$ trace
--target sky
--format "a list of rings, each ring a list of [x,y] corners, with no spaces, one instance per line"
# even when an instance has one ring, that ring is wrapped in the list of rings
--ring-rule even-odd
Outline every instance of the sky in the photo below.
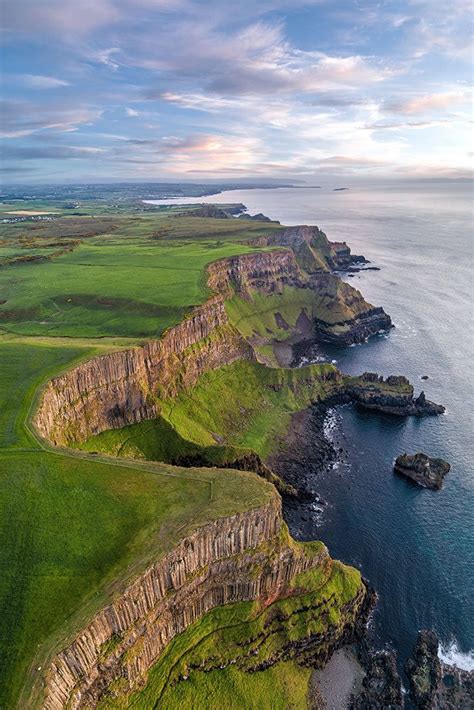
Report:
[[[469,176],[472,164],[472,5],[470,0],[306,0],[18,0],[2,0],[1,125],[3,152],[1,167],[4,182],[124,181],[274,179],[312,183],[326,176],[367,179],[394,178],[456,178]]]

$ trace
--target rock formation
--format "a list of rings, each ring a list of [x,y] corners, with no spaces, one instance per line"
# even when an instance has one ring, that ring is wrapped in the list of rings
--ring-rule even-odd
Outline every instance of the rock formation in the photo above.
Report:
[[[390,376],[385,380],[376,373],[364,373],[357,381],[348,385],[348,391],[352,399],[359,405],[365,408],[399,416],[430,416],[444,413],[445,408],[426,399],[423,391],[417,398],[414,398],[414,388],[405,376]]]
[[[433,698],[437,687],[441,679],[441,665],[438,655],[438,640],[435,633],[431,631],[424,630],[419,632],[417,642],[413,654],[408,660],[406,664],[406,671],[409,678],[411,695],[416,707],[425,710],[430,710],[433,706]]]
[[[371,653],[365,661],[366,673],[363,682],[363,688],[360,694],[353,699],[350,706],[351,710],[376,710],[380,709],[387,710],[400,710],[404,707],[400,677],[397,670],[395,652],[385,650]]]
[[[96,615],[71,644],[55,657],[45,674],[44,710],[93,707],[119,678],[122,693],[128,693],[145,680],[148,669],[154,664],[170,640],[214,607],[241,601],[261,600],[262,610],[280,600],[291,596],[294,613],[306,613],[322,622],[326,632],[312,634],[309,628],[296,638],[294,630],[283,646],[271,644],[272,654],[254,659],[255,669],[269,666],[284,656],[322,663],[336,645],[351,634],[364,605],[366,589],[361,580],[349,600],[342,605],[334,595],[316,594],[312,607],[310,590],[298,586],[297,575],[312,570],[320,570],[322,583],[333,574],[333,563],[323,545],[309,549],[288,540],[282,520],[279,496],[275,492],[267,504],[262,507],[208,523],[181,541],[176,548],[155,563],[126,588],[106,607]],[[337,624],[329,620],[328,611],[341,615]],[[298,593],[302,595],[300,607],[296,601]],[[277,623],[280,631],[284,617]],[[274,633],[268,624],[268,634]]]
[[[294,254],[288,250],[269,251],[255,252],[219,260],[208,265],[208,285],[214,291],[226,297],[231,297],[236,294],[242,297],[249,297],[252,291],[269,294],[274,293],[281,293],[284,286],[305,287],[307,280],[297,264]]]
[[[314,340],[343,345],[362,342],[371,336],[391,328],[391,319],[382,308],[367,303],[359,291],[342,280],[329,269],[339,268],[337,254],[325,234],[316,227],[293,227],[259,239],[255,243],[260,245],[273,244],[290,248],[261,252],[257,252],[215,261],[208,266],[208,286],[228,299],[235,295],[250,300],[252,292],[270,294],[281,293],[286,286],[298,289],[309,289],[314,293],[312,330]],[[308,248],[308,254],[302,254]]]
[[[411,699],[418,710],[455,710],[474,707],[474,672],[459,669],[441,662],[438,655],[439,642],[435,632],[428,630],[421,630],[418,634],[417,642],[412,654],[406,664],[406,671],[409,679]]]
[[[229,323],[222,297],[214,297],[196,309],[183,322],[167,331],[160,340],[151,341],[143,347],[120,351],[93,358],[49,382],[44,391],[34,422],[39,433],[57,446],[83,442],[91,436],[107,429],[118,428],[147,419],[155,418],[159,412],[157,399],[173,396],[190,388],[204,372],[241,359],[255,359],[252,349]]]
[[[411,479],[423,487],[438,490],[442,488],[445,475],[450,471],[450,465],[442,459],[436,458],[430,458],[425,454],[420,452],[413,455],[409,455],[405,453],[397,457],[394,466],[394,471]]]

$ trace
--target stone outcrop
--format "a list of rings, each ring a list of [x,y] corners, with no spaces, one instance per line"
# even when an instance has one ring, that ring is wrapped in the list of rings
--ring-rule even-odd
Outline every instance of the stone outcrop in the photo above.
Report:
[[[256,221],[263,222],[272,222],[280,225],[280,222],[276,220],[271,219],[262,213],[258,213],[254,215],[251,215],[247,213],[243,213],[237,218],[244,220]]]
[[[442,459],[436,458],[430,458],[425,454],[420,452],[413,455],[409,455],[405,453],[397,457],[394,466],[394,471],[411,479],[423,487],[437,490],[441,489],[446,475],[450,469],[450,465]]]
[[[258,238],[254,243],[260,246],[285,246],[291,248],[295,254],[301,266],[310,273],[332,270],[344,270],[352,265],[366,263],[365,257],[352,254],[350,248],[346,242],[331,242],[323,231],[316,226],[300,225],[283,229],[267,236]]]
[[[282,527],[280,500],[276,492],[264,506],[208,523],[180,542],[173,551],[161,558],[136,580],[118,594],[113,602],[97,614],[72,643],[54,658],[45,674],[44,710],[94,707],[115,680],[120,679],[122,692],[128,692],[144,681],[148,670],[171,640],[204,614],[215,607],[239,601],[261,600],[262,609],[281,598],[292,597],[298,592],[292,585],[294,576],[311,569],[320,569],[323,580],[331,574],[332,562],[324,545],[310,551],[289,541]],[[304,655],[312,646],[312,654],[325,659],[332,649],[353,628],[363,606],[366,592],[362,582],[354,595],[340,612],[345,615],[337,628],[327,623],[328,638],[321,634],[304,633],[300,640],[289,643],[293,657],[301,650]],[[280,659],[277,653],[266,661],[268,665]],[[322,618],[321,601],[313,613]],[[308,611],[306,597],[302,610]]]
[[[426,399],[423,391],[416,399],[414,395],[414,388],[405,376],[390,376],[385,380],[376,373],[365,373],[354,382],[349,382],[347,390],[352,400],[364,408],[398,416],[432,416],[444,413],[445,408]]]
[[[397,670],[395,652],[384,650],[370,653],[364,661],[366,672],[363,682],[363,688],[360,694],[350,702],[350,710],[401,710],[404,706],[401,680]]]
[[[423,630],[418,633],[418,637],[416,645],[412,655],[408,660],[406,664],[406,671],[409,679],[411,695],[416,707],[421,709],[428,710],[433,707],[433,700],[437,687],[441,680],[441,665],[438,655],[438,640],[435,633],[427,630]]]
[[[313,328],[315,340],[343,346],[361,342],[369,337],[392,327],[391,319],[381,307],[376,307],[367,302],[359,291],[343,281],[333,272],[349,268],[351,264],[365,262],[365,257],[352,255],[346,242],[330,242],[325,234],[318,227],[305,225],[286,228],[255,240],[254,245],[286,247],[293,258],[288,260],[283,268],[276,266],[283,258],[278,251],[265,252],[265,263],[260,252],[217,262],[209,268],[210,274],[209,285],[220,293],[229,294],[232,287],[237,294],[248,297],[252,289],[265,293],[280,292],[283,285],[312,289],[315,295]],[[268,264],[275,264],[269,270]],[[218,271],[221,277],[215,276]]]
[[[291,250],[275,250],[250,253],[218,260],[208,265],[208,284],[211,289],[225,297],[229,297],[235,294],[245,298],[253,291],[269,294],[274,293],[281,293],[284,286],[305,287],[307,280],[300,269]]]
[[[119,428],[158,416],[159,412],[158,398],[172,397],[192,387],[203,373],[241,359],[255,359],[252,349],[229,323],[222,297],[216,296],[195,310],[183,322],[167,331],[160,340],[151,341],[144,346],[95,357],[50,381],[44,391],[34,422],[39,433],[56,445],[67,445],[80,442],[107,429]]]
[[[455,710],[474,707],[474,672],[460,669],[441,662],[438,655],[439,642],[436,633],[429,630],[420,630],[418,634],[416,645],[406,664],[406,671],[409,681],[411,699],[415,707],[421,710]]]

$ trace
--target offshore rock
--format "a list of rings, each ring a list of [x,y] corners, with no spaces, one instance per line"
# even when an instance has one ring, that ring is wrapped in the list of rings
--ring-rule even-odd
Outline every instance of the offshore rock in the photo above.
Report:
[[[460,669],[441,662],[438,656],[439,641],[434,631],[423,630],[418,633],[418,638],[413,652],[406,665],[406,670],[409,680],[411,697],[415,706],[421,710],[454,710],[474,708],[474,672]]]
[[[375,373],[364,373],[362,376],[348,385],[347,391],[353,401],[364,408],[378,411],[399,416],[430,416],[442,414],[446,411],[443,406],[427,400],[423,391],[417,398],[414,398],[414,388],[404,376],[390,376],[385,380]]]
[[[409,455],[405,453],[397,457],[394,466],[394,471],[411,479],[423,487],[438,490],[442,488],[445,475],[450,471],[450,464],[439,458],[430,458],[425,454],[420,452],[413,455]]]

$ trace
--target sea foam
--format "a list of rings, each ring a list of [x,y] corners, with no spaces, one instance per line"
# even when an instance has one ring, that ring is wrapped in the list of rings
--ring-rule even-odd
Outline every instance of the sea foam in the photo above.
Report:
[[[441,661],[447,665],[454,666],[462,670],[470,671],[474,671],[474,650],[471,650],[465,653],[460,650],[455,641],[453,641],[446,645],[440,644],[438,650],[438,655]]]

